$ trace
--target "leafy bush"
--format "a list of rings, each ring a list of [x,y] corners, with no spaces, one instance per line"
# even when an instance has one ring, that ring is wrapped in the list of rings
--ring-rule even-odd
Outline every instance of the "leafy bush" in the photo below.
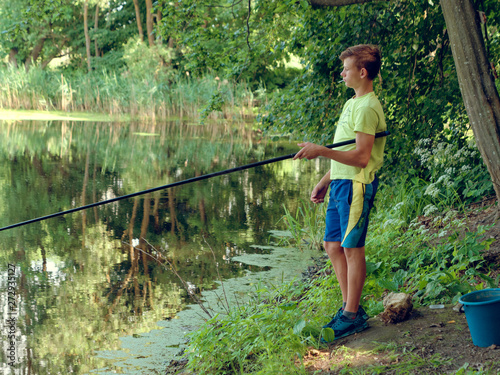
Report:
[[[425,225],[415,219],[406,230],[399,229],[399,235],[386,236],[382,233],[388,229],[383,228],[383,224],[376,229],[369,244],[376,250],[369,258],[373,262],[367,281],[367,289],[379,296],[382,290],[388,290],[397,292],[401,291],[413,294],[416,300],[424,304],[429,304],[437,302],[448,303],[456,302],[460,296],[476,289],[482,289],[485,285],[492,286],[495,282],[484,274],[484,260],[482,254],[489,246],[493,240],[483,238],[486,227],[479,227],[477,231],[464,231],[459,228],[464,228],[464,221],[453,217],[457,211],[449,211],[447,215],[433,217],[432,222]]]
[[[228,315],[214,317],[198,330],[190,335],[191,339],[188,350],[188,368],[200,373],[232,374],[237,373],[257,373],[261,374],[274,373],[278,368],[281,373],[305,373],[304,368],[300,372],[295,363],[295,359],[300,361],[308,345],[316,345],[318,338],[319,331],[305,322],[298,302],[294,301],[303,290],[304,285],[288,284],[279,287],[280,291],[270,292],[267,286],[259,285],[251,302],[231,310]]]
[[[426,169],[430,176],[430,184],[425,191],[425,195],[430,196],[438,206],[447,206],[462,205],[474,202],[488,195],[494,194],[493,186],[489,174],[473,139],[466,142],[455,139],[451,143],[443,142],[435,143],[427,138],[418,141],[418,146],[414,152],[419,156],[422,167]]]
[[[129,73],[133,76],[139,78],[148,78],[160,73],[169,75],[173,74],[172,69],[167,69],[175,55],[174,50],[160,44],[149,46],[145,43],[140,41],[139,36],[128,40],[124,47],[123,58],[128,68]]]

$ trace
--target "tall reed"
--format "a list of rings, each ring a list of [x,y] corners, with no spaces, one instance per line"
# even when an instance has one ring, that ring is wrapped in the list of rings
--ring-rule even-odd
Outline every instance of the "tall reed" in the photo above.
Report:
[[[253,94],[246,84],[219,80],[216,76],[210,75],[200,78],[196,78],[174,73],[163,74],[156,72],[149,74],[134,75],[127,71],[119,73],[103,70],[90,73],[63,73],[43,70],[35,67],[26,72],[24,69],[0,68],[0,80],[2,84],[0,92],[0,108],[5,109],[80,111],[86,111],[116,115],[128,114],[134,117],[165,118],[172,116],[181,116],[198,117],[200,109],[206,105],[214,94],[220,92],[224,98],[224,105],[221,111],[212,114],[212,117],[244,116],[252,111]]]

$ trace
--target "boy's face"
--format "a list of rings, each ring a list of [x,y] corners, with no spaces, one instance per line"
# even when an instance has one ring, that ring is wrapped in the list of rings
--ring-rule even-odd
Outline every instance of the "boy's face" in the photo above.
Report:
[[[344,59],[343,64],[344,69],[341,73],[342,78],[346,85],[346,86],[354,89],[358,88],[362,84],[363,80],[367,75],[366,69],[363,68],[361,69],[358,68],[355,63],[355,58],[351,56]]]

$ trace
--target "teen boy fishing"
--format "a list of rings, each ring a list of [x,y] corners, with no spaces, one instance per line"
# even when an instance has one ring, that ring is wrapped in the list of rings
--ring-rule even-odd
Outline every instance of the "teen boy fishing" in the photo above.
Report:
[[[381,65],[380,49],[372,45],[357,45],[347,49],[339,55],[344,67],[341,75],[346,86],[355,90],[355,95],[345,103],[335,133],[334,142],[356,139],[355,144],[344,146],[334,150],[309,142],[298,144],[302,148],[293,159],[313,159],[321,156],[331,159],[331,168],[315,187],[311,194],[311,201],[315,203],[323,202],[330,186],[330,197],[326,217],[326,227],[324,241],[325,249],[332,264],[342,292],[343,306],[338,309],[331,321],[324,326],[334,329],[335,339],[350,335],[368,328],[368,316],[360,305],[361,295],[366,276],[365,243],[369,214],[373,204],[378,185],[376,172],[382,166],[385,143],[385,137],[375,139],[375,133],[387,130],[382,106],[373,91],[373,80],[378,75]]]

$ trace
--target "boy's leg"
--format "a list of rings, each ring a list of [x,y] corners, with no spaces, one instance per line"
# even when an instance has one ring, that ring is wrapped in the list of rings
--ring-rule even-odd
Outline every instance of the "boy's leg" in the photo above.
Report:
[[[369,218],[369,213],[373,203],[378,183],[376,179],[372,184],[366,185],[355,181],[345,180],[334,180],[331,185],[330,200],[327,212],[325,239],[325,248],[334,268],[345,304],[344,309],[339,311],[325,327],[331,327],[335,333],[335,340],[361,331],[368,328],[368,315],[360,306],[360,301],[366,277],[365,241]]]
[[[345,248],[344,250],[347,266],[347,294],[345,310],[347,312],[357,313],[366,276],[366,267],[365,250],[364,246],[359,248]]]
[[[335,272],[342,293],[343,301],[346,302],[345,311],[357,313],[366,276],[366,271],[365,248],[344,248],[340,246],[340,242],[325,241],[324,245]]]
[[[348,267],[347,260],[345,255],[344,250],[340,245],[340,241],[325,241],[324,244],[325,250],[331,262],[335,272],[342,294],[343,302],[347,302],[348,292]]]
[[[376,178],[372,184],[367,185],[353,181],[343,184],[344,189],[338,204],[342,228],[342,241],[340,245],[343,249],[345,259],[347,266],[347,288],[346,303],[344,315],[355,318],[359,307],[360,300],[366,277],[365,240],[368,226],[370,209],[373,207],[374,199],[378,185],[378,181]]]

